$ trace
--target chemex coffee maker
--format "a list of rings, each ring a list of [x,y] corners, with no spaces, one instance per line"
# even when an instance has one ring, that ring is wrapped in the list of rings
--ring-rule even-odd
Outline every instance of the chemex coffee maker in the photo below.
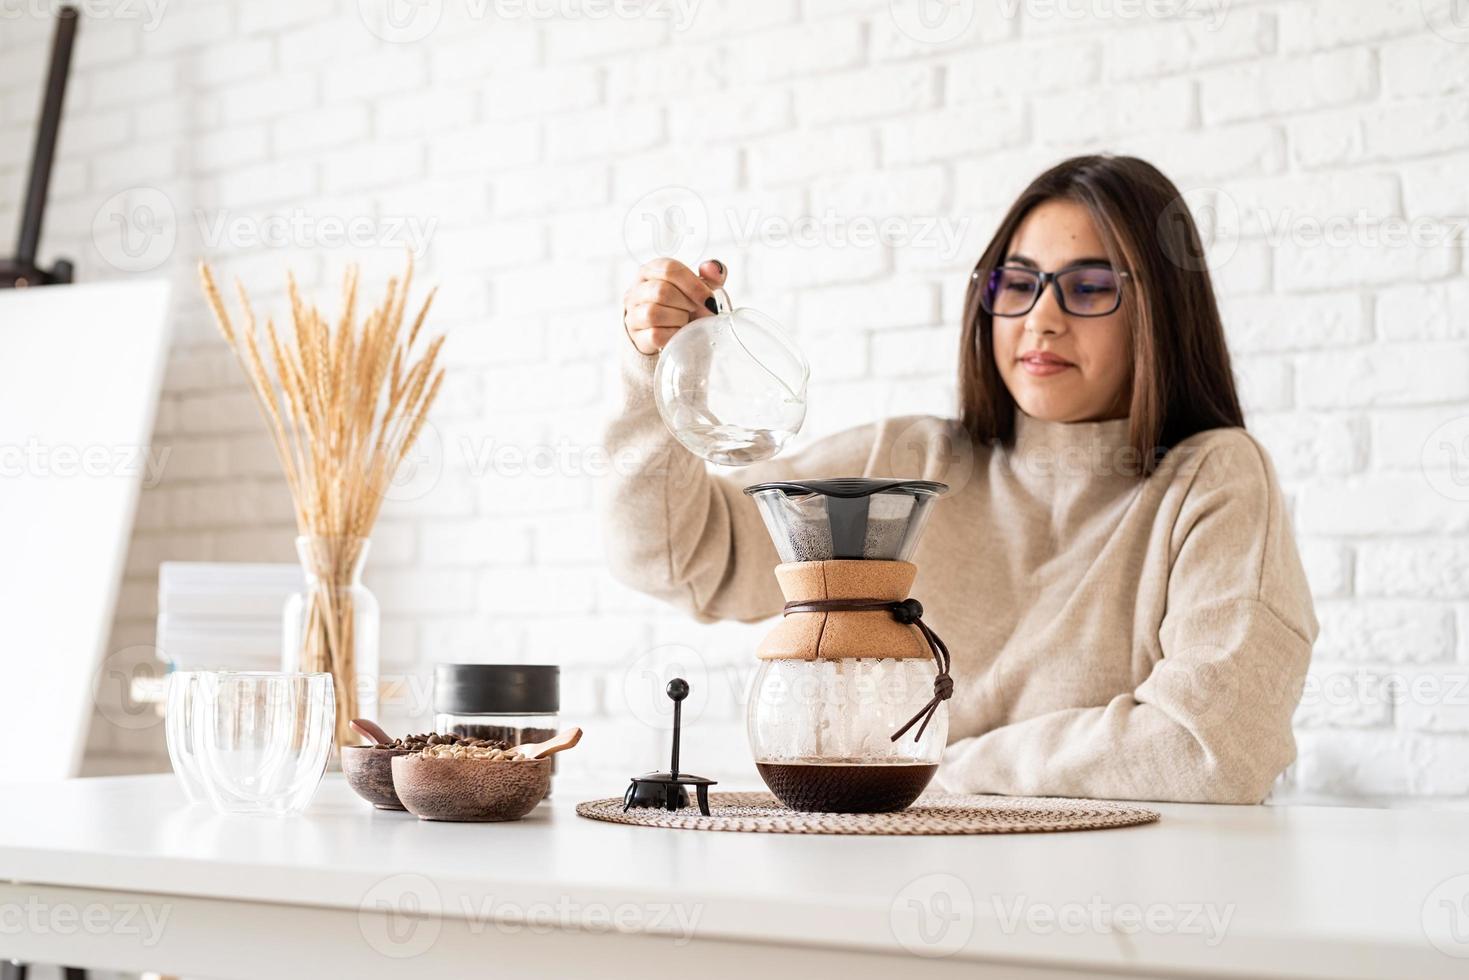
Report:
[[[757,768],[771,791],[787,806],[799,811],[868,813],[902,810],[915,801],[935,774],[948,734],[946,702],[952,692],[948,648],[922,620],[922,606],[908,594],[918,571],[910,558],[935,500],[949,488],[941,483],[919,480],[842,478],[809,481],[761,483],[744,489],[756,501],[782,562],[774,571],[786,601],[783,619],[757,648],[761,664],[749,693],[747,729]]]

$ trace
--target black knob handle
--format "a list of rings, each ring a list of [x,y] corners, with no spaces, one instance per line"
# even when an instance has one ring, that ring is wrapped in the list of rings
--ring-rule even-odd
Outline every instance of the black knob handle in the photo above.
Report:
[[[666,692],[670,698],[676,701],[681,701],[687,697],[689,693],[689,685],[687,681],[681,678],[675,678],[668,683],[666,688]]]

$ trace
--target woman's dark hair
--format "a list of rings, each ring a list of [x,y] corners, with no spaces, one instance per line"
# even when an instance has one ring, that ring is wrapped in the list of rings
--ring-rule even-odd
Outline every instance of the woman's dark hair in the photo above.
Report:
[[[1147,474],[1168,449],[1197,432],[1220,427],[1244,426],[1222,325],[1197,228],[1178,188],[1150,163],[1129,156],[1089,155],[1067,159],[1038,176],[1011,206],[976,266],[977,270],[1002,266],[1017,228],[1038,204],[1059,198],[1086,206],[1113,265],[1131,276],[1123,290],[1122,307],[1131,323],[1133,359],[1129,410],[1130,442]],[[1011,444],[1014,435],[1016,406],[1000,375],[993,355],[993,318],[982,309],[979,298],[986,277],[972,276],[966,298],[960,362],[961,421],[977,442]]]

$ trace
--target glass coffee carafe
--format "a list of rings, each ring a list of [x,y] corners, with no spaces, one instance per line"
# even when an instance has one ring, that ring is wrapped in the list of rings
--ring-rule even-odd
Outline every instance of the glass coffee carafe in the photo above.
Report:
[[[947,740],[948,651],[921,619],[922,607],[907,595],[918,569],[909,561],[933,504],[948,487],[926,480],[841,479],[759,484],[745,489],[755,500],[783,562],[774,571],[787,601],[785,617],[757,648],[761,664],[749,692],[747,727],[757,769],[773,793],[792,810],[829,812],[880,812],[904,809],[918,797],[934,775]]]
[[[800,428],[805,418],[809,367],[803,355],[773,320],[752,308],[733,309],[723,289],[714,290],[719,313],[697,319],[677,331],[658,357],[654,382],[655,399],[663,421],[682,445],[705,460],[724,465],[743,465],[774,457]]]

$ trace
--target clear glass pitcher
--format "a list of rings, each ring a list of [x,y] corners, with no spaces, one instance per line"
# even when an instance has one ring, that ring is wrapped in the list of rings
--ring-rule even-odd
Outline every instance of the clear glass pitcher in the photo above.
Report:
[[[858,478],[761,483],[744,489],[757,503],[783,563],[774,570],[787,604],[784,617],[759,645],[760,666],[747,693],[747,735],[758,771],[773,793],[787,806],[802,812],[890,812],[911,806],[936,773],[948,736],[947,698],[952,694],[948,650],[920,623],[923,609],[909,594],[918,568],[910,561],[932,507],[948,487],[935,481]]]
[[[733,309],[724,290],[715,289],[718,314],[695,320],[676,332],[660,354],[655,373],[655,397],[662,420],[682,445],[705,460],[724,465],[746,465],[775,456],[800,428],[806,415],[809,366],[804,356],[774,320],[751,308]]]
[[[924,709],[933,694],[937,668],[931,659],[870,658],[808,661],[791,659],[762,660],[748,690],[747,734],[757,770],[772,792],[792,809],[811,812],[885,812],[903,809],[912,804],[934,777],[948,738],[948,705],[941,704],[919,732],[917,725],[895,740],[890,735]]]

